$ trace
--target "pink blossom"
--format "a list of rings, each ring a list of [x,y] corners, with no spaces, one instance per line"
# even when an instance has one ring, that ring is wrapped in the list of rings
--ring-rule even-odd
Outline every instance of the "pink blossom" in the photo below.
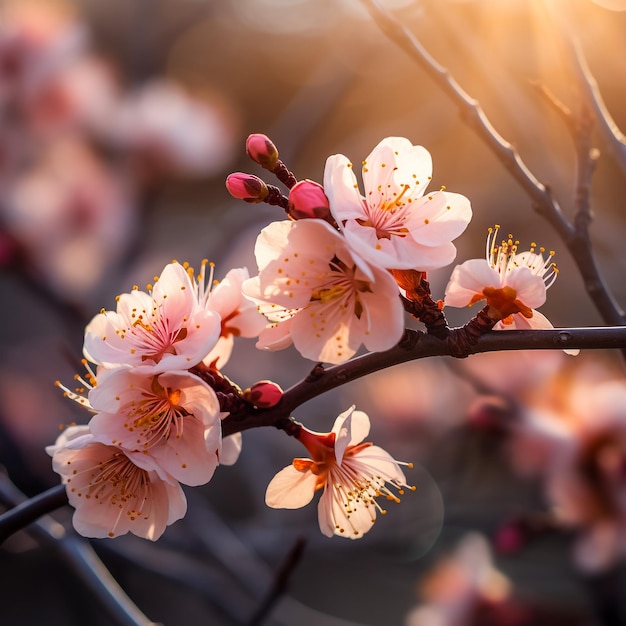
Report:
[[[404,474],[400,468],[401,463],[392,458],[386,451],[368,442],[361,443],[369,433],[370,424],[368,416],[353,406],[338,417],[330,433],[315,433],[302,428],[299,439],[311,455],[310,459],[298,458],[289,466],[280,471],[269,484],[266,493],[266,502],[269,507],[294,509],[307,505],[317,490],[324,489],[318,505],[318,518],[322,534],[332,538],[333,534],[357,540],[370,530],[376,519],[377,512],[386,513],[375,498],[382,497],[399,503],[399,499],[389,488],[394,487],[403,495],[403,488],[408,488]]]
[[[552,327],[549,321],[534,309],[542,305],[546,299],[546,291],[554,282],[558,274],[556,264],[552,261],[553,251],[545,258],[543,247],[537,252],[536,244],[532,244],[529,251],[518,253],[519,242],[513,240],[511,236],[496,245],[499,226],[489,229],[486,248],[486,259],[471,259],[455,267],[446,288],[445,301],[446,306],[461,307],[468,306],[484,300],[491,310],[491,314],[498,315],[501,320],[495,328],[539,329]]]
[[[282,398],[284,393],[281,387],[275,382],[268,380],[263,380],[255,383],[243,392],[244,399],[258,408],[270,408],[277,405]]]
[[[369,266],[350,251],[344,238],[325,221],[313,219],[274,222],[263,230],[257,240],[255,251],[260,275],[247,281],[243,285],[244,294],[259,304],[259,309],[271,321],[271,326],[261,333],[257,347],[270,350],[282,349],[292,343],[305,358],[339,364],[350,358],[363,343],[370,351],[380,351],[393,347],[400,339],[403,332],[403,311],[396,283],[388,272]]]
[[[361,195],[351,162],[344,155],[338,154],[327,158],[324,176],[324,190],[330,202],[331,213],[341,228],[351,249],[375,266],[390,269],[416,269],[422,271],[440,268],[452,262],[456,254],[456,247],[450,242],[464,231],[471,218],[470,202],[464,196],[444,191],[433,192],[423,195],[431,179],[432,167],[431,156],[425,148],[412,145],[408,139],[390,136],[378,144],[363,163],[363,180],[365,195]]]
[[[264,316],[260,314],[255,304],[243,296],[242,285],[249,277],[247,268],[237,268],[230,270],[222,281],[212,288],[207,300],[207,307],[220,315],[221,321],[220,336],[215,346],[203,360],[208,365],[214,364],[218,368],[222,368],[228,360],[232,352],[235,337],[243,337],[248,338],[257,337],[265,327],[267,322]]]
[[[601,571],[626,558],[626,488],[623,477],[626,464],[626,385],[621,381],[608,381],[601,383],[578,384],[567,393],[568,402],[556,416],[543,418],[550,424],[557,422],[561,437],[552,441],[550,460],[546,474],[546,492],[559,520],[581,531],[573,553],[576,563],[584,570],[590,572]]]
[[[126,451],[141,451],[151,456],[162,469],[181,483],[194,486],[206,483],[210,480],[218,463],[221,435],[219,402],[213,389],[197,376],[186,372],[166,372],[158,375],[144,374],[133,369],[117,368],[98,377],[98,383],[89,393],[89,404],[97,412],[89,424],[92,433],[102,441],[122,448]]]
[[[42,152],[36,166],[5,184],[2,194],[2,220],[6,227],[25,249],[38,274],[52,289],[73,299],[82,297],[100,281],[109,264],[117,262],[135,233],[136,216],[133,210],[131,192],[106,166],[99,156],[84,142],[74,137],[53,142],[48,150]]]
[[[92,362],[109,367],[124,365],[143,368],[145,372],[156,373],[167,371],[189,369],[201,361],[215,345],[220,334],[220,316],[206,307],[204,285],[199,284],[204,278],[203,273],[197,281],[191,269],[175,262],[167,265],[154,285],[147,293],[136,289],[117,298],[117,311],[104,311],[94,317],[86,327],[84,349],[85,356]]]
[[[0,11],[0,101],[11,95],[19,100],[29,97],[31,90],[39,88],[42,83],[76,58],[84,50],[87,39],[85,29],[75,18],[71,10],[58,4],[37,2],[32,0],[22,0],[18,2],[4,3]]]
[[[70,503],[75,509],[72,521],[75,529],[83,536],[98,538],[119,536],[128,532],[155,541],[162,535],[166,527],[184,516],[186,509],[186,498],[178,482],[161,469],[153,458],[142,453],[127,452],[118,447],[104,444],[91,434],[86,426],[69,427],[47,451],[52,457],[53,468],[62,478]]]
[[[515,621],[505,621],[505,610],[497,611],[498,607],[505,608],[512,590],[510,581],[494,567],[488,543],[482,535],[473,533],[467,535],[462,539],[454,553],[447,558],[441,560],[427,576],[422,586],[426,602],[410,613],[406,622],[407,626],[467,626],[487,623],[519,623]],[[480,619],[481,611],[488,607],[497,615],[502,615],[502,622],[495,620],[491,621],[484,615],[485,623]],[[520,618],[519,607],[513,607],[512,616]]]
[[[256,176],[250,174],[237,172],[229,175],[226,180],[225,184],[228,191],[234,198],[243,200],[249,203],[259,203],[263,202],[269,193],[267,186],[264,181]]]
[[[217,172],[232,158],[234,151],[232,124],[225,110],[208,101],[193,97],[181,87],[170,81],[153,81],[129,96],[119,107],[111,123],[111,136],[118,145],[137,154],[148,168],[154,168],[156,175],[162,170],[195,175],[201,174],[205,175]]]

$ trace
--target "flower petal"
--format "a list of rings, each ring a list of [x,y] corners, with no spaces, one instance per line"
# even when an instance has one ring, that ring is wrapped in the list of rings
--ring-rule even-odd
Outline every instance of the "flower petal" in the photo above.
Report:
[[[291,465],[286,467],[275,475],[267,487],[265,500],[267,505],[273,508],[279,508],[294,509],[303,507],[311,501],[315,492],[317,478],[311,471],[300,471]]]
[[[445,306],[461,307],[468,306],[471,302],[475,295],[481,295],[485,286],[501,287],[501,278],[497,271],[490,267],[489,263],[483,259],[471,259],[461,264],[456,266],[453,271],[445,291]]]
[[[342,154],[329,156],[326,162],[324,174],[324,191],[328,198],[331,212],[336,221],[340,223],[347,219],[357,219],[365,216],[364,201],[358,188],[358,184],[349,159]]]

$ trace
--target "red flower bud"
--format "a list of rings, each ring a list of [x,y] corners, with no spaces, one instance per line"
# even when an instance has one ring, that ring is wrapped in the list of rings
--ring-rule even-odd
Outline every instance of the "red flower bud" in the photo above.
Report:
[[[230,194],[235,198],[243,200],[250,203],[259,203],[264,201],[267,197],[269,193],[267,186],[261,179],[253,175],[244,173],[235,173],[229,175],[226,180],[226,187]]]
[[[261,409],[265,409],[273,407],[279,402],[283,395],[283,391],[279,385],[269,380],[256,382],[251,388],[244,390],[243,397],[246,401]]]
[[[279,154],[277,149],[273,142],[264,134],[252,134],[247,138],[246,145],[246,151],[250,158],[263,167],[271,171],[275,168],[278,162],[278,158]]]
[[[329,221],[330,215],[329,201],[321,185],[311,180],[305,179],[295,184],[290,190],[288,204],[288,213],[294,219],[315,218],[324,219]]]

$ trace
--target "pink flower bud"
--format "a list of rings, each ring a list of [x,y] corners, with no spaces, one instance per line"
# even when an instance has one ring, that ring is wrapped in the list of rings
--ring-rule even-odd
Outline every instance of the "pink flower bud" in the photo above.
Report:
[[[271,171],[277,166],[279,153],[273,142],[265,134],[251,134],[246,141],[246,150],[251,159],[266,169]]]
[[[283,395],[283,391],[279,385],[269,380],[256,382],[251,388],[246,389],[243,393],[243,398],[248,402],[261,409],[265,409],[273,407],[279,402]]]
[[[233,173],[228,176],[226,180],[226,187],[230,194],[235,198],[243,200],[250,203],[259,203],[264,201],[267,197],[269,193],[267,186],[261,179],[253,175],[244,173]]]
[[[288,209],[288,213],[293,219],[316,218],[327,220],[330,216],[329,201],[321,185],[311,180],[305,179],[295,184],[291,189],[289,194]]]

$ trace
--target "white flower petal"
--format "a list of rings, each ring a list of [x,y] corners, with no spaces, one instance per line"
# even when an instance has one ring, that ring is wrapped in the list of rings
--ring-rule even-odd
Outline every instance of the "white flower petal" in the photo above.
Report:
[[[267,505],[273,508],[279,508],[294,509],[303,507],[311,501],[315,492],[317,478],[311,471],[300,471],[291,465],[286,467],[275,475],[267,487],[265,499]]]

